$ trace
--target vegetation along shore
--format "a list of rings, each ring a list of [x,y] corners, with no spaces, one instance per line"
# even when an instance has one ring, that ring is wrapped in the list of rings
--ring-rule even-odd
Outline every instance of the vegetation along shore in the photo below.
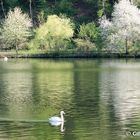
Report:
[[[41,0],[31,1],[22,2],[22,0],[18,0],[9,1],[1,0],[0,11],[0,57],[17,57],[48,58],[53,57],[58,58],[60,57],[69,58],[92,57],[90,58],[105,57],[118,57],[116,58],[125,57],[140,57],[140,9],[139,11],[140,4],[138,0],[128,1],[130,0],[108,0],[104,1],[96,0],[66,0],[53,1],[47,0]]]

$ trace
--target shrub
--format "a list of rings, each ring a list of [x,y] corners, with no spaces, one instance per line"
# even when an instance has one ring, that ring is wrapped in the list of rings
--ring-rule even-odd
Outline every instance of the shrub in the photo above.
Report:
[[[102,46],[100,32],[99,28],[96,26],[94,22],[92,22],[87,24],[83,24],[80,26],[80,30],[78,36],[78,37],[83,40],[82,43],[85,39],[85,42],[89,43],[87,44],[92,44],[93,42],[93,45],[89,45],[95,47],[96,46],[98,51],[99,50],[103,47]],[[96,48],[92,48],[94,49]]]
[[[82,24],[80,27],[79,37],[83,39],[90,40],[88,41],[95,42],[96,39],[98,35],[98,29],[95,24],[95,23],[92,22],[87,24]]]
[[[95,44],[91,42],[88,40],[79,39],[75,39],[74,41],[77,48],[77,51],[93,51],[94,50],[95,52],[96,48]]]

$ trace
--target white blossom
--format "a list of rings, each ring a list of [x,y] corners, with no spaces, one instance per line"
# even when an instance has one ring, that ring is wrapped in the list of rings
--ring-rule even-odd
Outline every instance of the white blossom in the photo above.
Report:
[[[133,4],[128,0],[120,0],[118,4],[117,2],[114,7],[114,11],[112,14],[112,18],[110,22],[108,19],[103,18],[100,22],[100,30],[101,28],[103,38],[107,37],[106,38],[108,45],[112,44],[110,45],[113,47],[115,48],[113,49],[118,49],[118,47],[126,48],[124,46],[126,42],[125,43],[126,39],[130,42],[134,41],[139,40],[140,32],[140,10]]]
[[[15,8],[12,12],[12,10],[9,11],[7,16],[5,20],[4,21],[2,28],[2,37],[7,47],[8,45],[11,46],[16,46],[16,47],[26,41],[29,36],[31,36],[31,32],[30,28],[32,27],[32,23],[31,20],[27,14],[23,14],[20,8]]]

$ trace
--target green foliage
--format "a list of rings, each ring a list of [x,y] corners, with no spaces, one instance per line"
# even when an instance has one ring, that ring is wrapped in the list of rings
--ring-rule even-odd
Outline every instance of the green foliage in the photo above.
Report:
[[[79,21],[79,18],[84,20],[81,22],[90,22],[93,20],[97,20],[98,16],[97,13],[99,14],[101,9],[103,9],[102,4],[103,1],[101,0],[80,0],[82,1],[76,0],[31,0],[32,4],[33,20],[37,22],[38,22],[38,17],[40,14],[40,12],[44,12],[45,14],[44,19],[46,19],[49,13],[50,14],[61,14],[59,13],[66,14],[67,16],[71,16],[77,21]],[[30,9],[29,8],[29,0],[3,0],[4,6],[5,11],[9,11],[8,10],[17,6],[19,6],[23,10],[28,13],[29,13]],[[107,15],[111,15],[113,4],[118,0],[106,0],[105,3],[105,12]],[[0,14],[2,14],[1,7],[0,8]],[[136,1],[138,3],[139,0],[133,0]]]
[[[77,51],[92,51],[95,50],[93,51],[97,50],[95,44],[89,41],[90,40],[79,39],[75,39],[74,42],[76,46]]]
[[[105,13],[107,17],[111,17],[111,16],[113,9],[112,5],[109,3],[107,3],[105,9]]]
[[[136,40],[138,41],[131,42],[131,44],[127,44],[131,47],[128,47],[128,50],[130,54],[136,54],[140,52],[140,40]]]
[[[6,0],[7,5],[12,8],[15,8],[13,7],[17,6],[18,2],[18,0]]]
[[[87,24],[82,24],[80,27],[79,37],[83,39],[85,39],[91,41],[91,42],[95,42],[96,38],[97,40],[98,34],[98,29],[95,24],[95,23],[92,22]]]
[[[57,10],[56,8],[58,14],[59,13],[63,13],[71,16],[74,15],[75,11],[75,8],[74,10],[73,5],[71,1],[66,0],[62,0],[59,2],[57,2]]]
[[[137,5],[139,9],[140,7],[140,0],[133,0],[133,3]]]
[[[105,15],[110,18],[111,18],[112,10],[113,12],[113,7],[115,3],[115,2],[119,2],[116,0],[98,0],[98,9],[97,14],[100,19],[103,15]]]
[[[31,48],[35,45],[33,44],[37,44],[36,48],[37,47],[38,48],[50,50],[56,50],[63,49],[67,46],[69,46],[70,41],[71,37],[73,37],[74,30],[73,29],[73,24],[70,19],[63,16],[59,17],[56,15],[49,15],[48,18],[47,22],[40,26],[36,31],[35,39],[31,42],[30,46]]]
[[[31,21],[27,14],[23,14],[20,8],[15,8],[14,11],[12,11],[10,10],[6,18],[3,23],[1,35],[3,41],[6,46],[4,47],[14,46],[16,50],[16,51],[27,41],[28,37],[32,36],[31,35],[31,29],[30,29],[32,26]]]
[[[96,46],[97,48],[97,50],[101,50],[103,45],[102,43],[102,39],[101,37],[99,28],[95,25],[96,24],[92,22],[87,24],[82,24],[80,27],[79,36],[78,34],[79,38],[80,38],[84,40],[90,45],[87,46]],[[95,45],[91,45],[91,43],[92,43]],[[88,48],[92,48],[90,47],[85,47]],[[90,43],[88,42],[92,42]]]
[[[100,9],[97,14],[100,19],[102,17],[104,13],[103,9]]]
[[[32,22],[34,26],[35,34],[34,38],[30,41],[29,45],[32,50],[42,49],[43,50],[60,50],[64,49],[73,48],[73,41],[79,50],[98,50],[102,49],[103,44],[101,43],[103,42],[100,36],[100,32],[97,26],[98,18],[102,17],[105,13],[110,18],[113,8],[114,3],[118,0],[104,0],[106,1],[100,0],[60,0],[31,0],[31,8],[29,8],[30,0],[3,0],[4,11],[2,14],[2,7],[0,7],[0,14],[1,14],[0,18],[4,18],[4,16],[9,10],[15,8],[13,7],[19,6],[24,12],[31,13],[32,17]],[[9,13],[4,22],[0,37],[0,45],[6,47],[6,48],[10,47],[11,48],[17,46],[20,50],[24,46],[30,36],[30,27],[26,28],[26,31],[17,31],[23,29],[18,25],[23,25],[19,18],[17,24],[15,18],[11,18],[6,26],[6,22],[9,15]],[[76,29],[74,30],[73,24],[70,19],[63,16],[55,16],[63,14],[72,19],[76,25]],[[11,29],[16,30],[13,34]],[[138,3],[139,0],[133,0]],[[79,32],[77,31],[80,26]],[[79,39],[75,39],[76,36]],[[21,14],[22,16],[22,11]]]

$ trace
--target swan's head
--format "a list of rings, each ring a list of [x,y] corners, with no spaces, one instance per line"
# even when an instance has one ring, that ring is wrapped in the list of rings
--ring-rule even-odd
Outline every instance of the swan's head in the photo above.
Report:
[[[60,114],[64,115],[66,113],[63,111],[61,111]]]

